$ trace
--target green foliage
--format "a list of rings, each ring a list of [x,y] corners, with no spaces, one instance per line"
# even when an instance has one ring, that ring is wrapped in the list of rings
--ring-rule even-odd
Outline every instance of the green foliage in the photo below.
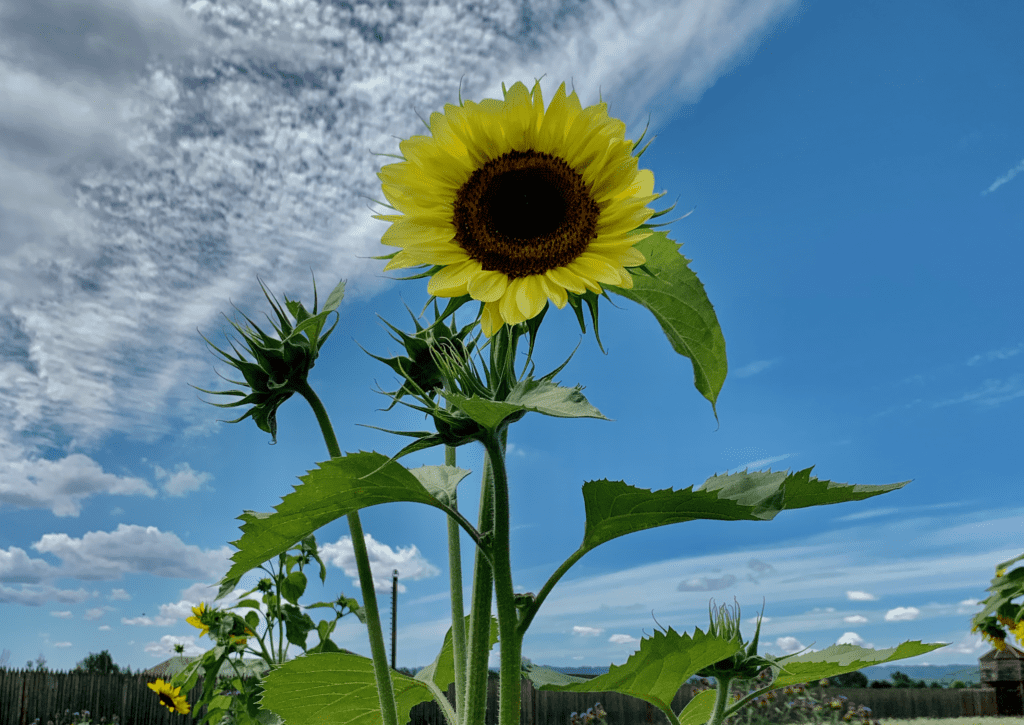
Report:
[[[678,252],[681,245],[669,239],[665,232],[656,232],[634,245],[648,259],[644,266],[653,276],[633,273],[633,289],[609,287],[609,291],[632,300],[644,306],[655,316],[676,352],[692,360],[695,387],[712,405],[716,415],[715,405],[727,373],[725,342],[719,322],[702,284],[688,265],[690,261]]]
[[[113,661],[111,654],[106,649],[97,654],[91,653],[83,660],[76,664],[75,671],[83,672],[89,674],[99,674],[103,675],[114,674],[122,674],[122,671]],[[129,674],[128,672],[124,672],[123,674]]]

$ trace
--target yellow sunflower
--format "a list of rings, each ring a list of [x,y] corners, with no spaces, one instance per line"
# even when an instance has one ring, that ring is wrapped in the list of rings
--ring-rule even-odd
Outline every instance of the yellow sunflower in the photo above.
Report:
[[[206,635],[209,631],[209,627],[202,623],[201,619],[206,612],[205,602],[201,602],[198,607],[192,607],[193,616],[186,619],[187,623],[191,624],[201,630],[200,637]]]
[[[563,82],[545,111],[539,81],[531,91],[518,81],[499,99],[450,105],[430,116],[430,136],[415,136],[400,143],[403,162],[384,166],[379,173],[384,194],[397,213],[373,217],[391,223],[381,241],[399,248],[384,270],[426,265],[435,267],[427,291],[437,297],[469,296],[482,303],[481,328],[488,338],[505,323],[516,324],[537,316],[549,301],[563,309],[570,294],[602,293],[602,285],[633,288],[629,269],[647,261],[634,245],[651,233],[639,227],[656,213],[646,205],[663,195],[654,193],[653,172],[638,168],[638,158],[631,155],[636,144],[625,138],[625,123],[608,116],[605,102],[582,108],[575,92],[566,96]]]
[[[148,683],[147,686],[158,694],[160,699],[160,704],[168,708],[171,713],[188,714],[190,707],[184,695],[180,695],[180,687],[172,688],[170,683],[165,682],[161,679],[157,679],[155,683]]]

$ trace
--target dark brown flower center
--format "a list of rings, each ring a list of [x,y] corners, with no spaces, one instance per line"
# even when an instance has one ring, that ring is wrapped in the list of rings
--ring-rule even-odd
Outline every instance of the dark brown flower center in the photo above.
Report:
[[[582,177],[562,159],[545,153],[530,150],[509,152],[477,169],[456,194],[453,219],[456,230],[455,241],[487,271],[500,271],[512,279],[534,275],[566,265],[578,257],[596,236],[596,226],[600,211]]]

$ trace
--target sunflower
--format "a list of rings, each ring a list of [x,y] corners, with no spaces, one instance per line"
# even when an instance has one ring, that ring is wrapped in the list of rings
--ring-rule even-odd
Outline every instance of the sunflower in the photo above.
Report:
[[[168,708],[171,713],[177,712],[181,714],[188,714],[190,707],[184,695],[180,695],[180,687],[173,688],[170,683],[165,682],[161,679],[157,679],[155,683],[148,683],[147,686],[158,694],[160,699],[160,704]]]
[[[206,635],[209,631],[209,627],[201,621],[206,612],[205,602],[201,602],[198,607],[192,607],[193,616],[186,619],[187,623],[191,624],[201,630],[200,637]]]
[[[582,108],[575,92],[566,96],[563,82],[545,111],[539,81],[530,91],[519,81],[504,93],[504,101],[494,99],[450,105],[430,116],[430,136],[415,136],[400,142],[403,162],[384,166],[378,174],[384,194],[397,214],[373,216],[391,224],[381,239],[384,245],[399,247],[384,270],[430,265],[428,292],[437,297],[469,296],[481,302],[481,329],[488,338],[504,324],[516,324],[536,317],[551,301],[561,310],[573,295],[602,294],[602,284],[628,289],[634,286],[628,268],[640,266],[647,260],[633,245],[651,233],[639,227],[656,213],[646,205],[655,200],[653,172],[639,168],[633,141],[624,139],[625,123],[608,116],[605,102]]]

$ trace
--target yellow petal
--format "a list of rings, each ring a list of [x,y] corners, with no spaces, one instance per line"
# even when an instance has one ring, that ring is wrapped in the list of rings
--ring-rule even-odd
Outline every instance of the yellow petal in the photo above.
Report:
[[[516,294],[516,303],[526,320],[531,319],[541,312],[548,301],[542,282],[542,275],[532,275],[522,279]]]
[[[519,288],[523,282],[523,278],[511,280],[503,297],[499,302],[499,310],[504,321],[508,324],[513,325],[522,322],[526,319],[523,315],[518,306],[516,300]]]
[[[468,292],[474,299],[489,303],[499,300],[506,290],[509,281],[506,275],[498,271],[482,271],[470,280],[468,286]]]
[[[567,266],[579,275],[585,283],[589,280],[607,284],[618,284],[620,280],[619,274],[613,265],[600,256],[583,253]]]
[[[402,248],[422,244],[434,244],[444,242],[451,242],[455,235],[455,227],[449,223],[445,225],[439,225],[425,224],[418,219],[403,217],[391,225],[383,234],[381,240],[383,244]]]
[[[432,276],[428,285],[428,294],[440,297],[455,297],[467,294],[468,283],[474,272],[480,269],[479,263],[471,259],[466,261],[444,267]]]
[[[545,276],[553,283],[575,294],[584,294],[587,289],[582,280],[573,272],[566,267],[561,267],[545,271]]]
[[[499,310],[499,306],[497,302],[490,302],[483,305],[481,312],[481,329],[485,337],[491,337],[504,323]]]
[[[555,283],[546,274],[537,276],[548,299],[555,304],[558,309],[562,309],[566,305],[568,297],[565,288]]]

